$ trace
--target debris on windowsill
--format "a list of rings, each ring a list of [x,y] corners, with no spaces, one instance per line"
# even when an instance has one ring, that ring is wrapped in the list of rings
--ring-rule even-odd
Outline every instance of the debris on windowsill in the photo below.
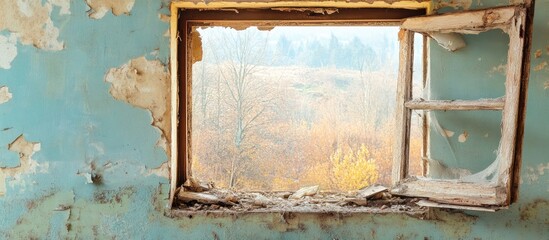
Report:
[[[194,192],[202,192],[207,191],[213,188],[214,188],[214,184],[212,182],[208,183],[205,183],[201,181],[194,178],[188,178],[183,185],[183,188],[189,191]]]
[[[379,185],[374,185],[352,192],[326,192],[320,191],[319,186],[304,187],[295,192],[263,192],[259,191],[247,192],[215,188],[211,184],[206,191],[205,185],[201,184],[202,188],[187,182],[178,189],[177,199],[174,205],[174,209],[188,213],[196,212],[213,213],[234,213],[257,212],[301,212],[305,213],[318,212],[325,213],[329,212],[350,213],[369,212],[373,213],[394,212],[405,212],[411,214],[425,212],[426,208],[414,204],[420,199],[412,198],[404,198],[393,196],[389,193],[387,188]],[[195,189],[202,192],[193,192],[189,189]],[[196,179],[192,181],[199,183]]]
[[[380,199],[384,197],[389,197],[390,199],[390,195],[388,192],[388,188],[385,187],[380,185],[374,185],[367,187],[359,190],[357,196],[368,199],[372,198],[373,199]]]
[[[312,186],[310,187],[305,187],[300,189],[288,197],[290,199],[299,199],[305,196],[313,196],[317,194],[319,189],[319,186]]]

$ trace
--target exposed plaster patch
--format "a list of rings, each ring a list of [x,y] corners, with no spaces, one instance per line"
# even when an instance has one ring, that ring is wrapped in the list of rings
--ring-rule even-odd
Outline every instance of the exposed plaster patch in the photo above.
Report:
[[[10,181],[10,186],[18,183],[21,184],[20,179],[21,174],[25,173],[26,174],[36,173],[41,165],[32,159],[33,154],[40,150],[40,143],[36,142],[30,142],[25,139],[23,135],[19,135],[12,143],[8,144],[8,150],[15,152],[19,154],[20,161],[19,166],[15,167],[10,167],[0,168],[0,196],[4,194],[6,190],[6,178],[10,177],[15,179]],[[45,173],[45,169],[49,166],[43,165],[40,171]]]
[[[11,68],[11,63],[15,58],[17,54],[17,46],[16,48],[17,39],[16,35],[12,33],[8,36],[6,36],[0,35],[0,68],[9,69]]]
[[[488,72],[491,74],[498,73],[504,75],[506,75],[507,65],[508,64],[501,64],[499,65],[494,67]]]
[[[462,143],[466,141],[467,141],[467,139],[469,135],[467,131],[464,131],[463,133],[459,135],[458,140],[458,141]]]
[[[156,175],[161,177],[168,178],[169,176],[169,161],[165,161],[167,162],[163,162],[159,167],[150,169],[146,168],[145,167],[146,171],[145,176],[147,176]]]
[[[534,67],[534,71],[538,71],[542,70],[548,65],[547,61],[545,61],[539,64]]]
[[[84,177],[86,181],[86,184],[92,184],[94,183],[92,179],[92,174],[88,172],[78,172],[77,175]]]
[[[171,19],[171,16],[163,14],[159,14],[159,19],[164,22],[167,23],[169,23]],[[169,29],[162,35],[165,37],[170,37],[170,31]]]
[[[547,89],[549,89],[549,80],[548,80],[544,82],[544,87],[545,91]]]
[[[60,7],[60,10],[59,15],[67,15],[71,14],[70,9],[70,0],[48,0],[48,2],[55,6]]]
[[[163,14],[159,14],[159,19],[164,22],[167,23],[169,23],[171,18],[169,15]]]
[[[112,167],[117,165],[118,164],[113,164],[110,162],[108,162],[102,165],[98,165],[94,162],[96,161],[91,161],[87,167],[83,170],[78,170],[76,174],[79,176],[83,176],[86,181],[86,184],[92,184],[99,185],[103,184],[104,181],[103,176],[106,171]]]
[[[170,128],[170,108],[169,110],[170,98],[169,73],[164,65],[159,60],[148,60],[144,57],[140,57],[132,60],[118,68],[112,68],[106,73],[105,81],[112,84],[109,91],[112,96],[116,99],[130,104],[137,107],[149,110],[153,118],[152,125],[158,128],[161,133],[161,138],[157,144],[165,149],[169,156]]]
[[[53,3],[49,1],[44,3],[42,6],[42,0],[19,0],[15,1],[11,0],[0,0],[0,31],[6,30],[16,35],[18,40],[23,44],[28,45],[32,45],[40,49],[54,51],[62,50],[64,47],[64,43],[57,40],[59,33],[59,29],[55,27],[50,17]],[[57,3],[65,1],[54,1]]]
[[[86,0],[86,4],[91,8],[88,12],[89,17],[95,19],[99,19],[103,18],[108,11],[112,11],[112,13],[116,16],[123,14],[129,15],[134,5],[135,0],[119,0],[115,1],[109,0]]]
[[[444,129],[443,130],[441,133],[442,136],[445,137],[451,137],[456,133],[450,130]]]
[[[535,168],[533,167],[527,167],[526,170],[526,179],[528,183],[531,183],[538,182],[540,176],[544,175],[546,170],[549,170],[549,163],[545,163],[547,164],[538,164]]]
[[[10,93],[8,87],[6,86],[1,86],[0,89],[0,104],[2,104],[8,102],[12,97],[12,93]]]

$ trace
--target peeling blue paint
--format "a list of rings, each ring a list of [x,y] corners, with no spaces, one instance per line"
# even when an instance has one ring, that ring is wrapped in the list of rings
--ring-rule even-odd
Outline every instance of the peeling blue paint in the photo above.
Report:
[[[168,179],[154,175],[145,176],[144,169],[156,168],[168,159],[164,150],[155,145],[161,134],[152,126],[149,112],[114,99],[108,92],[109,84],[104,81],[105,74],[111,68],[118,67],[135,58],[142,56],[168,63],[169,41],[164,35],[170,26],[159,19],[159,14],[169,13],[165,0],[136,1],[130,16],[108,14],[100,20],[91,20],[86,13],[87,7],[84,1],[71,1],[71,15],[58,15],[58,8],[54,8],[51,18],[60,30],[59,40],[65,42],[66,49],[55,52],[48,52],[26,45],[17,44],[18,54],[9,70],[0,69],[0,85],[8,85],[14,97],[0,107],[0,167],[15,167],[19,161],[17,154],[7,150],[7,145],[22,133],[28,141],[41,142],[41,150],[32,157],[37,163],[50,164],[46,173],[21,174],[24,188],[17,184],[8,185],[6,194],[0,198],[0,238],[29,238],[50,239],[108,237],[127,239],[141,238],[148,239],[232,239],[255,238],[284,239],[462,239],[539,239],[549,237],[549,222],[546,217],[549,210],[549,174],[539,175],[537,181],[521,185],[519,201],[509,209],[494,213],[467,212],[470,216],[460,213],[435,211],[438,220],[420,220],[400,214],[377,215],[373,214],[342,216],[297,215],[288,223],[283,223],[278,214],[256,214],[215,218],[204,216],[176,219],[165,217],[164,212],[169,190]],[[432,90],[441,96],[448,95],[462,98],[484,96],[491,97],[501,95],[503,76],[487,72],[502,63],[505,53],[493,53],[507,45],[499,40],[501,33],[491,33],[486,36],[469,37],[471,50],[465,50],[460,54],[483,58],[475,63],[448,59],[449,54],[432,45],[431,59],[447,59],[445,67],[433,61],[432,80],[442,76],[456,76],[447,81],[433,82]],[[549,135],[547,124],[549,93],[542,85],[549,77],[549,70],[532,73],[529,96],[523,163],[523,177],[528,168],[547,163]],[[549,12],[549,0],[537,1],[533,50],[540,49],[545,53],[540,59],[533,59],[532,66],[549,58],[546,48],[549,44]],[[466,143],[476,149],[494,145],[493,139],[476,139],[476,130],[468,122],[455,128],[467,128],[471,135]],[[101,174],[101,184],[90,184],[79,173],[93,172]],[[499,118],[490,116],[482,118],[494,127],[487,130],[492,137],[499,128]],[[472,8],[509,4],[505,1],[474,1]],[[70,204],[70,210],[53,211],[60,204]],[[462,89],[454,88],[457,80],[466,86]],[[481,168],[483,164],[471,163],[470,168]],[[478,79],[483,79],[481,85],[489,90],[480,90]],[[150,54],[158,49],[158,55]],[[457,151],[469,151],[464,148]]]

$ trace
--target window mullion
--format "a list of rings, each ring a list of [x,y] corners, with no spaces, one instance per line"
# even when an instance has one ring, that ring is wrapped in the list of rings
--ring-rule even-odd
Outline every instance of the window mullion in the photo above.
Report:
[[[397,86],[397,98],[396,121],[396,141],[393,161],[392,182],[394,186],[407,176],[408,168],[408,162],[411,115],[411,110],[404,106],[404,104],[412,99],[412,84],[413,62],[413,50],[414,32],[407,30],[401,30],[399,33],[400,48],[399,55],[399,72]]]

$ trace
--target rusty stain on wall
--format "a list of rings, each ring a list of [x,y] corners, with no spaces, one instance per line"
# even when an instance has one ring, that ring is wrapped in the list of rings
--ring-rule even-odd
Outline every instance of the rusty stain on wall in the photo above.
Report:
[[[81,198],[77,198],[72,206],[70,216],[67,221],[67,224],[70,224],[71,228],[67,238],[71,239],[86,238],[97,238],[101,239],[110,238],[120,233],[108,223],[115,221],[120,221],[118,215],[127,213],[129,209],[130,200],[135,193],[135,189],[131,187],[124,187],[119,189],[99,191],[95,193],[92,201]],[[122,223],[125,224],[133,224],[131,223]]]
[[[449,210],[435,209],[431,209],[431,218],[436,225],[441,228],[442,231],[446,233],[446,237],[447,236],[452,239],[459,239],[466,238],[470,234],[472,227],[478,218],[477,216],[465,214],[465,213]]]
[[[118,233],[113,229],[112,222],[118,221],[118,215],[126,213],[129,209],[130,199],[136,190],[128,186],[120,189],[96,191],[92,200],[78,198],[73,191],[62,191],[48,194],[27,203],[28,212],[16,221],[19,223],[10,230],[10,234],[13,238],[34,239],[44,238],[65,239],[77,239],[110,238]],[[42,223],[47,223],[57,214],[62,214],[65,227],[58,232],[53,232],[50,224],[32,224],[37,222]]]
[[[539,49],[535,51],[535,58],[540,58],[542,54],[542,53],[541,49]]]
[[[26,174],[35,173],[39,170],[38,167],[48,168],[47,164],[42,166],[32,159],[33,155],[40,150],[40,143],[36,142],[30,142],[25,139],[23,135],[21,135],[8,145],[8,150],[15,152],[19,154],[20,161],[19,166],[15,167],[10,167],[0,168],[0,196],[4,195],[6,191],[6,185],[8,176],[14,179],[10,180],[10,184],[21,183],[20,178],[21,174],[26,173]],[[41,172],[45,171],[45,169],[40,169]],[[19,190],[23,190],[21,186]]]
[[[548,201],[544,199],[538,199],[534,201],[519,208],[520,212],[520,220],[523,221],[530,221],[534,220],[539,223],[545,224],[545,226],[549,225],[549,201]]]
[[[100,19],[104,17],[106,13],[110,11],[116,16],[123,14],[129,15],[134,5],[135,0],[119,0],[115,1],[109,0],[86,0],[86,4],[88,5],[90,9],[88,12],[89,17],[93,19]]]
[[[132,60],[118,68],[112,68],[106,73],[105,81],[112,84],[109,91],[112,96],[116,99],[130,104],[137,107],[149,110],[153,117],[152,125],[158,128],[161,133],[161,138],[157,144],[165,149],[169,156],[170,120],[170,111],[169,107],[170,99],[170,89],[169,82],[170,78],[165,65],[158,60],[148,60],[144,57],[140,57]]]
[[[71,213],[71,208],[74,201],[74,193],[71,191],[61,191],[54,193],[49,193],[30,201],[26,205],[28,210],[27,214],[20,217],[17,221],[18,224],[11,228],[8,238],[19,239],[57,238],[62,240],[63,236],[55,236],[51,233],[52,229],[50,224],[34,224],[35,222],[44,223],[48,223],[53,216],[57,214],[63,215],[63,219],[67,221]],[[68,231],[62,228],[62,231],[56,235],[66,235]]]
[[[55,27],[50,16],[54,4],[50,1],[45,2],[44,4],[39,0],[18,1],[8,0],[0,0],[0,32],[4,30],[15,34],[15,35],[20,42],[25,45],[32,45],[40,49],[54,51],[62,50],[65,47],[63,42],[58,41],[59,29]],[[57,3],[64,1],[55,1],[57,6]]]
[[[534,67],[534,71],[540,71],[544,69],[548,64],[547,61],[545,61],[539,64]]]
[[[1,86],[0,89],[0,104],[2,104],[8,102],[12,97],[12,93],[9,92],[9,88],[6,86]]]

